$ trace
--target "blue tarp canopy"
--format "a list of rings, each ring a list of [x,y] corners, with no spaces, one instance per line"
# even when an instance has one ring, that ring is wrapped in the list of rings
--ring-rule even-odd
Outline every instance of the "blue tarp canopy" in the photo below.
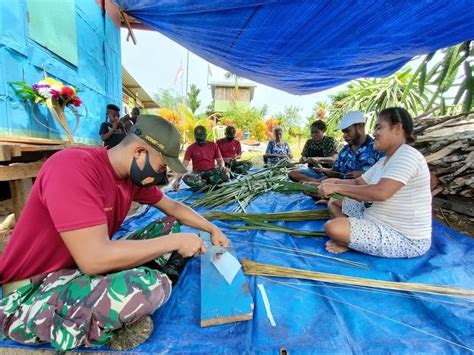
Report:
[[[115,0],[125,12],[210,62],[238,75],[293,94],[308,94],[324,90],[357,78],[368,77],[385,77],[398,70],[415,56],[424,54],[474,38],[474,0],[427,0],[411,1],[389,0],[368,1],[342,0],[247,0],[184,1],[132,0]]]
[[[276,353],[283,348],[292,353],[345,354],[377,354],[384,353],[407,354],[469,354],[474,351],[474,301],[411,293],[399,293],[309,281],[259,277],[248,277],[250,289],[255,305],[254,320],[203,328],[200,327],[200,260],[197,256],[189,262],[169,301],[153,314],[154,330],[150,339],[130,352],[134,354],[179,353],[229,353],[233,354]],[[383,280],[435,284],[470,289],[474,289],[474,239],[462,235],[437,222],[433,222],[433,244],[428,254],[412,259],[387,259],[349,251],[338,256],[342,258],[367,264],[371,270],[363,270],[315,257],[289,255],[264,248],[260,244],[273,245],[285,248],[298,248],[329,255],[324,249],[327,238],[300,238],[281,233],[266,231],[240,231],[230,228],[228,223],[216,222],[237,248],[236,253],[239,259],[247,258],[259,262],[308,270]],[[301,194],[284,195],[275,193],[268,193],[253,201],[247,212],[271,212],[292,211],[316,208],[312,199]],[[151,208],[126,221],[118,235],[126,234],[164,215],[156,209]],[[303,230],[322,230],[324,221],[288,222],[287,227]],[[255,285],[264,284],[276,326],[272,326],[267,317],[261,294]],[[0,341],[0,347],[25,347],[11,341]],[[102,347],[83,349],[78,351],[108,351]],[[178,195],[170,194],[173,198],[191,193],[182,190]],[[49,346],[27,348],[51,349]],[[229,206],[226,211],[236,206]]]

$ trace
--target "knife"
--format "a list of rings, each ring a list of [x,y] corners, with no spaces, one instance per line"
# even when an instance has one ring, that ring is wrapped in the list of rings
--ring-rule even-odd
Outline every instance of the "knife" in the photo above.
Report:
[[[206,253],[200,255],[211,254],[222,254],[228,252],[237,250],[236,249],[234,246],[226,247],[211,245],[213,246],[208,246],[208,251],[207,249]]]

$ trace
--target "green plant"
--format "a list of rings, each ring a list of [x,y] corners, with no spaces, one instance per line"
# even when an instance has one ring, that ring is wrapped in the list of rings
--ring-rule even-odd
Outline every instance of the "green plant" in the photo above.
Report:
[[[187,104],[193,114],[195,114],[196,110],[200,108],[201,102],[202,101],[198,100],[198,96],[201,91],[195,84],[191,84],[189,91],[187,95]]]

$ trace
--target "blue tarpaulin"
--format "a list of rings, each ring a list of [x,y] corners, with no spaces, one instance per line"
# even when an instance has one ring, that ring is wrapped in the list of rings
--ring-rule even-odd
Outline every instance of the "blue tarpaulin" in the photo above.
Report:
[[[277,352],[284,347],[291,352],[340,353],[368,354],[373,353],[434,353],[467,354],[474,349],[474,300],[442,299],[451,303],[439,303],[436,296],[406,293],[396,295],[386,291],[375,291],[315,282],[272,278],[271,280],[288,283],[283,285],[261,277],[249,277],[250,290],[255,302],[254,320],[204,328],[200,328],[200,258],[194,258],[187,266],[169,301],[153,315],[155,327],[152,338],[132,351],[147,354],[160,352],[243,353]],[[357,269],[314,257],[304,257],[277,253],[248,242],[306,249],[329,256],[323,247],[327,239],[301,238],[270,231],[237,231],[229,228],[229,223],[216,222],[226,233],[236,247],[238,258],[246,258],[260,262],[303,269],[384,280],[448,285],[470,289],[474,289],[474,239],[464,236],[437,222],[433,222],[433,246],[426,255],[412,259],[387,259],[350,252],[339,255],[343,258],[367,264],[371,270]],[[269,193],[254,201],[247,212],[268,212],[315,209],[313,200],[300,194],[285,195]],[[161,212],[150,207],[141,214],[126,221],[120,234],[133,230],[161,216]],[[261,295],[257,290],[256,283],[263,283],[267,293],[276,326],[272,326],[267,317]],[[309,230],[322,230],[323,221],[287,223],[288,227]],[[2,341],[0,346],[19,346],[10,341]],[[107,351],[103,347],[93,351]]]
[[[115,0],[120,7],[130,15],[178,43],[204,59],[235,74],[293,94],[307,94],[324,90],[361,77],[385,77],[395,72],[415,56],[424,54],[474,38],[474,0],[424,0],[416,1],[382,0],[377,1],[353,0],[250,0],[246,1],[236,0],[199,1]]]

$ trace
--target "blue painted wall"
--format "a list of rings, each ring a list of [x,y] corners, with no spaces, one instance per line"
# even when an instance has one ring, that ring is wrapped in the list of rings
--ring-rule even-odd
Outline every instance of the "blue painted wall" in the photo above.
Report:
[[[101,7],[94,0],[85,0],[75,1],[78,55],[78,67],[73,66],[37,43],[29,37],[26,0],[0,1],[0,136],[16,136],[67,140],[66,136],[42,127],[32,116],[30,103],[27,104],[17,96],[8,82],[23,81],[31,85],[43,78],[43,64],[48,75],[76,88],[81,91],[78,95],[87,108],[87,116],[84,107],[80,107],[81,119],[79,129],[73,134],[76,142],[91,144],[102,144],[98,132],[101,123],[105,117],[105,106],[109,103],[121,104],[121,68],[120,31],[107,14],[103,17]],[[61,130],[45,108],[34,109],[36,116],[45,120],[50,127]],[[68,120],[72,129],[74,125],[74,117],[68,114]]]

